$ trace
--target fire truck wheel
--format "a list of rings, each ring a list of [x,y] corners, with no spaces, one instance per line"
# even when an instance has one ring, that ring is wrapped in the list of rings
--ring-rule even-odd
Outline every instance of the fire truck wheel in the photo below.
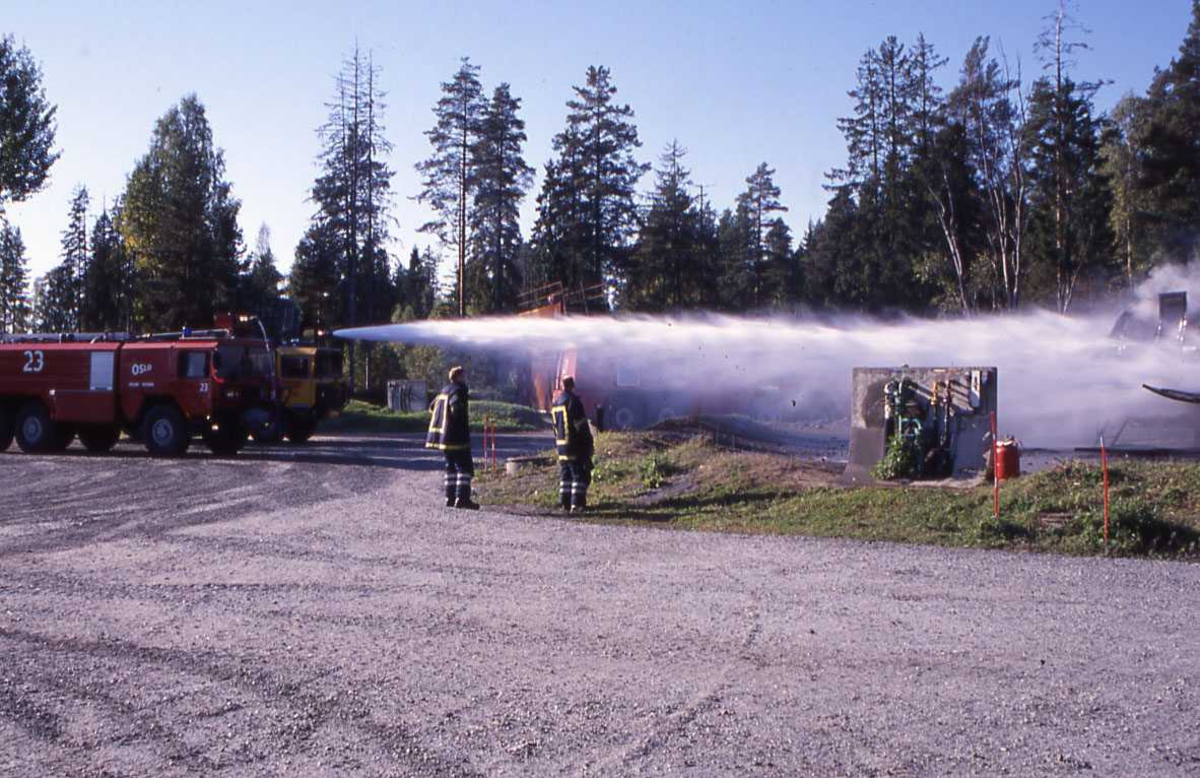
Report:
[[[606,423],[613,429],[620,430],[630,430],[638,427],[642,421],[641,405],[631,398],[625,397],[619,397],[610,403],[610,409],[605,416]]]
[[[19,447],[26,453],[40,453],[50,449],[55,439],[55,423],[50,419],[48,410],[39,402],[29,402],[18,411],[15,421],[15,436]]]
[[[279,412],[276,412],[268,423],[255,429],[251,434],[256,443],[265,444],[273,444],[278,443],[282,440],[284,433],[284,423]]]
[[[678,418],[680,415],[673,407],[666,406],[659,409],[656,416],[656,423],[661,423],[670,419]]]
[[[141,428],[141,437],[148,451],[155,456],[179,456],[185,453],[190,443],[190,438],[183,416],[175,406],[168,404],[160,404],[151,409],[146,415]]]
[[[120,430],[114,426],[91,426],[81,428],[78,433],[79,439],[87,451],[93,453],[104,453],[110,451],[114,447],[120,436]]]
[[[7,451],[13,440],[14,435],[12,414],[8,409],[0,408],[0,452]]]
[[[287,428],[285,433],[289,442],[293,444],[304,444],[309,440],[315,429],[315,423],[307,420],[293,420],[288,423]]]

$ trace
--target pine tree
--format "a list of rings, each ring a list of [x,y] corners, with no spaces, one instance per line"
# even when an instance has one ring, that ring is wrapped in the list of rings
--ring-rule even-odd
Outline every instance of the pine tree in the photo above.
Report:
[[[638,227],[638,212],[634,194],[637,182],[650,166],[636,162],[633,151],[640,146],[632,108],[612,102],[617,92],[607,68],[591,66],[587,72],[585,86],[574,86],[575,98],[568,102],[567,126],[552,141],[559,159],[549,164],[539,204],[539,227],[536,233],[539,251],[548,257],[550,266],[561,272],[560,280],[570,285],[605,284],[610,292],[619,292],[626,282],[632,239]]]
[[[422,177],[422,188],[417,201],[427,205],[435,212],[435,218],[420,227],[420,231],[434,234],[442,245],[457,252],[456,280],[456,298],[460,317],[466,315],[466,293],[465,286],[466,256],[470,241],[469,210],[475,191],[476,160],[471,151],[477,145],[486,104],[478,78],[479,68],[464,57],[458,70],[451,80],[442,84],[442,96],[433,109],[436,119],[434,127],[425,133],[433,147],[433,155],[416,166]]]
[[[478,137],[471,149],[474,186],[472,205],[469,216],[472,243],[471,260],[477,269],[480,281],[467,294],[477,308],[491,312],[511,311],[515,306],[522,279],[518,262],[522,239],[519,222],[521,204],[532,182],[533,171],[524,160],[525,125],[518,115],[520,100],[512,96],[508,83],[503,83],[494,90],[492,98],[482,111],[478,127]]]
[[[236,220],[241,203],[231,195],[231,186],[225,179],[223,152],[215,146],[204,108],[195,95],[189,95],[168,111],[155,125],[149,150],[130,174],[117,227],[136,270],[138,285],[134,314],[139,323],[152,330],[210,326],[216,312],[233,306],[242,241]]]
[[[357,325],[361,320],[374,321],[385,318],[394,305],[389,252],[393,172],[384,161],[392,146],[385,137],[383,92],[377,87],[379,70],[373,63],[373,56],[354,49],[335,78],[336,95],[328,105],[328,120],[317,131],[322,144],[320,175],[315,180],[310,198],[319,208],[295,252],[300,272],[293,271],[292,294],[301,307],[303,320],[311,325],[319,319],[322,326]],[[354,342],[348,343],[350,392],[355,391],[359,373]]]
[[[1090,96],[1067,77],[1060,85],[1043,78],[1035,84],[1031,99],[1029,120],[1031,172],[1031,254],[1040,265],[1037,275],[1046,277],[1043,286],[1052,288],[1057,309],[1065,314],[1071,306],[1079,277],[1089,271],[1103,272],[1100,266],[1111,256],[1111,241],[1108,237],[1108,202],[1095,199],[1108,190],[1100,184],[1099,122],[1093,116]]]
[[[0,332],[13,333],[24,331],[29,328],[31,310],[28,289],[28,260],[25,254],[25,248],[19,228],[12,226],[0,215]]]
[[[1037,254],[1046,269],[1053,268],[1053,285],[1057,309],[1064,314],[1070,308],[1080,274],[1098,263],[1101,257],[1080,238],[1102,227],[1092,221],[1105,204],[1092,202],[1093,208],[1085,212],[1083,199],[1101,190],[1093,180],[1099,173],[1099,122],[1093,118],[1092,98],[1100,86],[1095,83],[1076,83],[1070,75],[1075,51],[1089,48],[1086,44],[1072,39],[1074,33],[1082,29],[1068,13],[1066,0],[1059,0],[1056,12],[1047,18],[1048,26],[1039,37],[1036,49],[1043,56],[1044,69],[1049,73],[1034,84],[1026,130],[1030,152],[1030,189]]]
[[[52,166],[61,154],[53,150],[56,131],[56,107],[47,102],[43,88],[41,70],[27,48],[17,46],[12,35],[2,35],[0,39],[0,214],[4,214],[6,201],[21,202],[44,186]]]

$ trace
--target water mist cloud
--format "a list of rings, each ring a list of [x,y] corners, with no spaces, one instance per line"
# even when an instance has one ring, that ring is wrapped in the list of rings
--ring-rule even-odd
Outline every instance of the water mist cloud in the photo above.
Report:
[[[999,370],[1001,429],[1033,445],[1091,445],[1102,428],[1115,429],[1124,419],[1188,413],[1193,409],[1152,395],[1141,388],[1142,382],[1200,391],[1200,362],[1178,349],[1137,344],[1120,353],[1109,335],[1117,310],[1074,318],[1043,311],[962,319],[879,321],[847,315],[824,319],[785,317],[741,317],[707,314],[667,317],[648,316],[536,318],[512,317],[428,321],[338,331],[338,337],[451,347],[515,359],[577,347],[582,358],[615,359],[641,375],[644,387],[739,392],[767,389],[786,406],[821,414],[848,414],[852,368],[858,366],[996,366]],[[1191,287],[1190,275],[1156,276],[1150,289],[1175,283],[1174,289]],[[1155,292],[1140,290],[1139,300],[1153,300]]]

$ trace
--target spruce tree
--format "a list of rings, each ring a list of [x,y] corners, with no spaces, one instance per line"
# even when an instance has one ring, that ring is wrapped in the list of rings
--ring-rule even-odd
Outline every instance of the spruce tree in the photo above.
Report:
[[[25,248],[19,228],[12,226],[0,215],[0,332],[15,333],[29,329],[31,309],[28,286],[28,260],[25,254]]]
[[[344,246],[340,235],[326,221],[315,220],[308,228],[297,245],[287,282],[288,295],[301,307],[301,327],[328,331],[344,321],[342,314],[343,298],[337,294],[342,264]]]
[[[264,223],[260,227],[254,248],[247,260],[239,281],[239,310],[263,317],[270,314],[272,307],[279,297],[280,288],[283,278],[277,268],[274,254],[270,244],[270,228]]]
[[[701,213],[689,191],[691,184],[690,173],[682,164],[687,152],[676,139],[672,141],[661,154],[650,206],[643,220],[638,236],[630,283],[626,291],[625,303],[631,308],[656,311],[689,307],[700,304],[703,293],[700,286],[705,275],[700,251],[701,231]]]
[[[61,237],[61,262],[66,287],[63,302],[65,317],[70,330],[79,329],[81,324],[81,311],[83,307],[84,281],[90,262],[87,217],[90,199],[87,187],[79,185],[73,194],[70,207],[68,225]]]
[[[769,260],[767,238],[772,225],[771,214],[789,210],[778,201],[781,191],[774,181],[775,171],[764,162],[746,179],[747,190],[738,196],[739,210],[744,209],[750,227],[748,251],[745,261],[751,287],[749,303],[754,307],[765,305],[777,296],[777,290],[770,286],[772,280],[766,273]]]
[[[130,320],[132,310],[133,280],[126,253],[114,223],[114,219],[105,207],[95,221],[91,235],[91,256],[82,280],[83,292],[83,301],[80,312],[81,328],[86,331],[114,331],[125,330],[131,327]],[[119,212],[119,204],[114,206],[114,213]]]
[[[1096,83],[1078,83],[1071,77],[1075,52],[1089,47],[1075,37],[1082,29],[1068,12],[1066,0],[1059,0],[1056,12],[1047,17],[1047,24],[1034,47],[1042,57],[1045,75],[1035,82],[1030,100],[1029,117],[1025,128],[1030,149],[1031,247],[1031,260],[1040,266],[1032,267],[1034,283],[1044,275],[1043,285],[1049,287],[1051,277],[1056,308],[1064,314],[1071,306],[1079,276],[1108,257],[1107,245],[1099,252],[1086,238],[1104,239],[1095,229],[1107,230],[1107,218],[1098,212],[1105,209],[1105,203],[1095,201],[1095,194],[1103,190],[1095,180],[1099,173],[1099,121],[1094,118],[1093,98],[1100,85]]]

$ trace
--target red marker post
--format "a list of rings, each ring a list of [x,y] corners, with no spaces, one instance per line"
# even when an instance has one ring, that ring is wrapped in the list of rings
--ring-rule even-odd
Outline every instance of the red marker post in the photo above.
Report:
[[[497,449],[496,432],[496,426],[493,422],[491,433],[491,460],[493,469],[498,469]]]
[[[990,415],[993,468],[994,508],[994,517],[999,522],[1000,515],[998,461],[999,452],[996,414],[993,410]]]
[[[489,420],[487,416],[485,416],[483,422],[483,441],[482,450],[484,462],[484,470],[488,469],[488,444],[489,424]]]
[[[1110,515],[1109,472],[1106,448],[1102,435],[1100,439],[1101,461],[1103,476],[1104,518],[1104,545],[1107,550],[1109,543]]]

